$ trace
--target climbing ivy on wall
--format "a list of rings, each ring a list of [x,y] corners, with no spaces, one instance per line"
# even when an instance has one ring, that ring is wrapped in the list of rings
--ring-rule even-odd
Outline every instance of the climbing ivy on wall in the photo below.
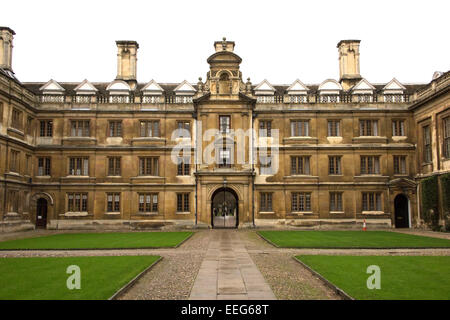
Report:
[[[444,218],[446,222],[446,227],[447,231],[450,231],[450,173],[449,173],[442,175],[440,178],[441,190],[443,198],[443,212]]]
[[[438,176],[432,176],[421,181],[421,189],[422,209],[422,213],[424,221],[428,224],[435,226],[438,224],[439,215],[438,212]],[[432,209],[434,213],[431,216],[430,211]]]

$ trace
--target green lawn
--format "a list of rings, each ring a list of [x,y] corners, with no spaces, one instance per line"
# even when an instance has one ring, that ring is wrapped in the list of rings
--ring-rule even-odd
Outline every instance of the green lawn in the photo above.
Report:
[[[392,232],[384,231],[291,231],[261,231],[258,233],[279,247],[302,248],[442,248],[450,248],[450,240]]]
[[[101,249],[124,248],[143,248],[166,247],[174,247],[191,235],[193,232],[135,232],[125,233],[117,232],[115,233],[76,233],[58,234],[46,236],[6,241],[0,243],[0,250],[3,249]]]
[[[39,257],[27,258],[0,258],[0,299],[6,300],[22,299],[26,300],[43,299],[107,299],[141,272],[157,260],[159,256],[104,256],[102,257],[59,257],[43,258]],[[66,281],[72,275],[66,273],[67,267],[71,265],[76,265],[80,267],[81,278],[81,288],[71,290],[67,289]]]
[[[413,299],[424,300],[433,299],[446,300],[450,299],[450,256],[338,256],[309,255],[296,257],[355,299],[369,300],[384,299],[406,300]],[[371,274],[365,273],[369,265],[376,265],[380,267],[381,289],[368,289],[366,282]]]

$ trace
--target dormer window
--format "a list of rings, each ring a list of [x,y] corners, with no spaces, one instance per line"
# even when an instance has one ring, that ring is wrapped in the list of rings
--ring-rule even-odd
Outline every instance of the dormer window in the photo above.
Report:
[[[273,103],[282,102],[282,97],[275,95],[276,90],[275,89],[267,80],[264,80],[254,88],[254,93],[257,97],[257,102],[260,103]]]
[[[321,83],[318,88],[319,94],[319,103],[336,103],[340,102],[340,95],[342,90],[342,86],[336,81],[331,79],[328,79]]]
[[[175,96],[175,103],[185,104],[194,102],[193,101],[193,97],[196,93],[196,89],[189,83],[185,80],[177,86],[174,90]]]
[[[383,89],[384,102],[389,103],[398,103],[405,102],[404,95],[404,93],[406,89],[397,79],[393,78]]]
[[[131,90],[130,86],[124,81],[120,80],[115,80],[108,85],[106,89],[109,93],[109,103],[129,103],[130,99],[129,94]]]
[[[57,82],[55,80],[51,79],[51,80],[47,82],[47,83],[40,87],[41,95],[42,93],[40,100],[44,103],[63,103],[64,101],[64,97],[65,89]]]
[[[362,79],[351,89],[352,95],[356,96],[356,102],[361,103],[368,103],[373,102],[373,93],[375,89],[375,87],[369,83],[366,79]]]
[[[289,102],[292,103],[308,103],[308,99],[307,95],[309,90],[309,88],[305,85],[298,79],[292,83],[290,87],[287,89],[287,93],[289,96]]]
[[[80,104],[87,104],[91,103],[91,98],[92,96],[97,94],[98,90],[95,86],[86,79],[78,85],[74,90],[76,93],[75,99],[75,103]]]
[[[147,104],[153,104],[160,103],[164,102],[163,94],[164,90],[161,87],[155,80],[152,80],[144,86],[141,90],[142,94],[142,103]]]

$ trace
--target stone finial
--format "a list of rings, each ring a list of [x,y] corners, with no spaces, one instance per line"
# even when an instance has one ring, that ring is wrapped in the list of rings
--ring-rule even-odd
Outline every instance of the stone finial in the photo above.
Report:
[[[225,36],[224,38],[223,36],[222,41],[216,41],[214,44],[214,45],[216,52],[222,51],[226,51],[233,52],[234,50],[235,43],[232,41],[227,41]]]
[[[13,39],[15,33],[13,30],[7,27],[1,27],[0,25],[0,68],[13,72],[12,67],[12,59]]]
[[[252,89],[252,84],[249,77],[248,79],[247,77],[246,87],[246,91],[247,93],[251,93]]]

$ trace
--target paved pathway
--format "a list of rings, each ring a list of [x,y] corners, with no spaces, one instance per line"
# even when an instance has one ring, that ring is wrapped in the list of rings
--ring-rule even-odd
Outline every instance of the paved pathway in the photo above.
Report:
[[[276,298],[271,289],[249,255],[243,241],[241,240],[239,232],[232,230],[216,230],[210,233],[211,237],[210,243],[191,291],[189,300],[231,300],[235,299],[246,300],[275,300]]]

